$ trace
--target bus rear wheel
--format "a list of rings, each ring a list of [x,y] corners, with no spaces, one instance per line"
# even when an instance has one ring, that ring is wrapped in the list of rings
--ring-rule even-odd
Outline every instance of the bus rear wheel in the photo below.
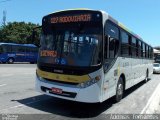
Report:
[[[14,63],[14,59],[13,58],[9,58],[8,60],[8,64],[13,64]]]
[[[115,101],[118,102],[123,98],[124,90],[124,83],[122,77],[120,77],[117,84],[116,92]]]

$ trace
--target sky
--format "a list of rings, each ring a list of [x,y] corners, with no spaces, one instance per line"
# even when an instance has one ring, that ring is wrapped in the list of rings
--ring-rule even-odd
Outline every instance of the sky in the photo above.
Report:
[[[125,25],[128,28],[132,31],[137,34],[146,42],[154,47],[156,46],[160,46],[160,0],[0,0],[0,25],[2,22],[3,17],[3,13],[4,9],[7,12],[6,17],[6,21],[8,22],[12,22],[16,21],[21,22],[21,21],[28,22],[37,23],[41,25],[41,21],[42,17],[50,13],[60,10],[78,8],[86,8],[100,10],[106,11],[109,14],[114,18]]]

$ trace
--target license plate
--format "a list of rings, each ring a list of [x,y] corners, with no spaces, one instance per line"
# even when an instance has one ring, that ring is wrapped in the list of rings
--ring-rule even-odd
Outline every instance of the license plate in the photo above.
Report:
[[[62,94],[62,89],[56,88],[52,88],[51,90],[53,93]]]

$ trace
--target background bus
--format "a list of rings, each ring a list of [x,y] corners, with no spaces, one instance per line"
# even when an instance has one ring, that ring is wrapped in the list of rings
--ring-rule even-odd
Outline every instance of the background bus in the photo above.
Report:
[[[36,87],[37,91],[41,92],[48,95],[60,98],[76,101],[84,102],[89,103],[102,102],[111,97],[114,96],[116,101],[120,101],[122,98],[125,90],[140,82],[144,80],[147,81],[149,76],[153,73],[153,48],[145,42],[139,37],[110,16],[105,12],[96,10],[81,9],[77,10],[69,10],[56,12],[45,16],[42,20],[42,33],[40,42],[41,46],[39,50],[39,55],[37,63],[37,71]]]
[[[157,54],[155,57],[155,63],[160,63],[160,54]]]
[[[21,62],[25,62],[36,63],[37,61],[38,52],[38,48],[35,45],[31,44],[23,44],[7,43],[0,43],[0,62],[3,63],[8,63]]]

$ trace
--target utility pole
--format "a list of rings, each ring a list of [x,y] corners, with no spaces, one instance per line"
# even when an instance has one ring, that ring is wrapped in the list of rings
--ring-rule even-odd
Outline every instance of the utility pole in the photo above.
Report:
[[[3,20],[2,25],[4,25],[5,27],[6,23],[6,17],[7,11],[5,9],[3,12]]]

